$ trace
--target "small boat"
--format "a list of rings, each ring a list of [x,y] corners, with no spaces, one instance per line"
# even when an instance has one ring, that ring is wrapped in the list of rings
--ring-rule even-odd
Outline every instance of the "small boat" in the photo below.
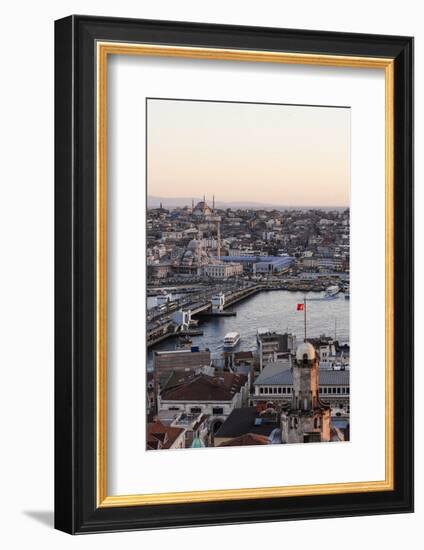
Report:
[[[325,294],[326,297],[333,297],[337,295],[340,290],[340,287],[336,285],[331,285],[333,286],[330,286],[326,289]]]
[[[240,334],[237,332],[230,332],[225,335],[224,340],[224,348],[232,348],[236,346],[240,340]]]

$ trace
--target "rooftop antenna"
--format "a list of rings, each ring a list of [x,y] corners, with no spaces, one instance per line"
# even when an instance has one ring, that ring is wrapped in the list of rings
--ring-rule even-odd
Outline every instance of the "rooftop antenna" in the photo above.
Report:
[[[214,214],[215,211],[215,195],[213,195],[213,206],[212,208]]]

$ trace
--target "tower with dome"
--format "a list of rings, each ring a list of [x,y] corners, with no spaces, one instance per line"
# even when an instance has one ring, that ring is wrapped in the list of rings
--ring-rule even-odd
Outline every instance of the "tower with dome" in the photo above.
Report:
[[[281,413],[281,435],[283,443],[296,443],[330,441],[331,437],[330,421],[331,417],[331,409],[329,405],[321,401],[319,395],[319,360],[314,346],[308,342],[303,342],[297,349],[293,367],[293,382],[292,401]]]

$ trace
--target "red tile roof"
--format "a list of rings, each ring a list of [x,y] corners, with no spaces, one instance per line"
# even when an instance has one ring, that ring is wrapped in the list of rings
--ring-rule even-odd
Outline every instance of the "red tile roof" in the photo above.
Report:
[[[220,444],[219,447],[238,446],[259,445],[263,445],[270,444],[268,437],[261,435],[250,433],[234,438]]]
[[[170,388],[162,392],[161,399],[164,401],[231,401],[234,395],[240,391],[247,381],[247,377],[243,374],[229,373],[225,372],[219,376],[211,376],[204,374],[200,374],[192,379]]]
[[[158,421],[151,422],[147,424],[147,450],[169,449],[180,435],[184,432],[185,429],[167,426]]]

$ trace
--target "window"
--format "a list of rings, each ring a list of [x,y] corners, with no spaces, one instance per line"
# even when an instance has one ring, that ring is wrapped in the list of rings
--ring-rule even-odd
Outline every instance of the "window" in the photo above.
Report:
[[[337,389],[334,387],[332,389],[332,393],[335,394],[336,394]]]
[[[281,394],[282,392],[282,388],[280,387],[278,387],[278,393]]]
[[[262,394],[264,393],[264,388],[262,387],[259,388],[259,393]]]
[[[268,394],[268,387],[265,387],[264,389],[264,393],[267,394]]]
[[[337,394],[340,394],[341,392],[341,388],[339,387],[337,387]]]
[[[197,414],[201,413],[201,407],[191,407],[190,412],[193,414]]]
[[[221,407],[215,407],[212,409],[212,413],[215,415],[222,415],[223,413],[223,408]]]
[[[178,407],[172,406],[171,408],[170,406],[168,410],[171,411],[178,411],[181,409]]]
[[[322,394],[322,389],[320,386],[319,390],[319,394]]]

